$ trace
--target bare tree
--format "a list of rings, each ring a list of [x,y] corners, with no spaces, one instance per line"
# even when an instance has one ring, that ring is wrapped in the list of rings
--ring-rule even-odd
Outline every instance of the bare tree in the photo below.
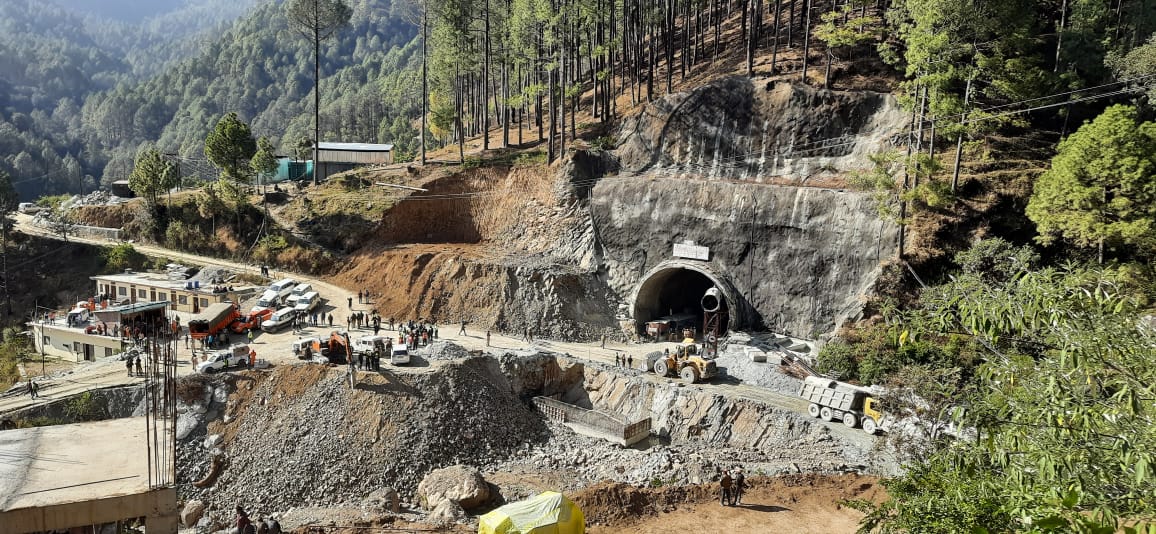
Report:
[[[319,183],[317,173],[318,165],[317,160],[319,141],[319,108],[320,104],[319,77],[320,43],[330,38],[340,29],[348,25],[352,15],[352,9],[342,0],[291,0],[288,6],[288,17],[290,21],[304,37],[310,40],[314,47],[314,130],[313,151],[314,171],[313,176],[314,184]]]

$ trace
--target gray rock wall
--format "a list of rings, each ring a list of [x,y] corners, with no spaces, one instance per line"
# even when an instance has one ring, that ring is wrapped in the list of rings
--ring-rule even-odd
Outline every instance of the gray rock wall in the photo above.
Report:
[[[710,249],[709,261],[687,260],[715,276],[730,294],[732,314],[741,327],[764,328],[808,339],[831,333],[845,320],[857,317],[879,273],[880,263],[896,254],[899,227],[880,218],[877,200],[864,193],[812,186],[840,182],[849,173],[872,166],[867,156],[894,148],[891,140],[905,127],[905,116],[890,95],[867,92],[838,92],[784,83],[756,84],[744,77],[729,77],[690,91],[666,96],[647,106],[643,112],[624,121],[618,132],[617,164],[607,164],[603,158],[574,158],[591,172],[563,169],[577,177],[623,171],[600,179],[590,192],[576,187],[575,196],[587,200],[593,225],[599,274],[618,299],[619,314],[640,321],[650,317],[635,317],[634,296],[647,276],[673,258],[674,244],[692,242]]]
[[[880,262],[896,254],[898,227],[879,218],[874,200],[867,194],[826,189],[657,178],[621,177],[602,180],[595,189],[591,207],[597,227],[610,287],[629,306],[628,297],[646,273],[673,258],[673,244],[688,241],[710,248],[710,261],[698,262],[727,280],[737,290],[755,326],[762,325],[773,330],[809,338],[832,331],[845,320],[859,315],[864,297],[878,276]]]

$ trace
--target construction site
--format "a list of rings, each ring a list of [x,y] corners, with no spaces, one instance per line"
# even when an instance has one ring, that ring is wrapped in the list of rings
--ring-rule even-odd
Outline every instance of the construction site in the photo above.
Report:
[[[844,322],[862,319],[885,261],[895,255],[900,228],[881,215],[876,197],[840,187],[845,174],[861,169],[866,154],[887,150],[905,122],[892,96],[867,92],[831,92],[783,82],[764,84],[732,77],[658,99],[620,126],[614,151],[579,147],[551,166],[520,158],[516,152],[475,168],[396,165],[338,175],[319,187],[288,193],[269,209],[289,233],[339,252],[343,259],[329,273],[275,272],[141,245],[142,252],[215,268],[213,279],[291,277],[320,293],[322,317],[336,316],[336,326],[309,324],[280,332],[260,331],[250,346],[262,365],[218,374],[196,373],[187,346],[170,343],[172,377],[122,378],[119,358],[98,358],[45,385],[51,402],[1,405],[8,417],[59,416],[67,387],[87,372],[104,377],[86,389],[111,413],[141,414],[147,383],[174,384],[174,419],[153,413],[153,424],[172,430],[176,499],[166,507],[187,530],[207,533],[231,527],[237,505],[300,532],[352,532],[359,528],[476,531],[481,514],[549,490],[563,493],[582,511],[590,532],[663,532],[675,524],[732,525],[737,531],[774,523],[796,532],[852,531],[860,516],[838,504],[847,499],[882,499],[876,477],[899,469],[879,432],[883,416],[865,411],[858,389],[842,401],[817,392],[812,402],[800,395],[818,349]],[[309,336],[327,340],[356,311],[440,326],[440,335],[410,352],[411,363],[372,370],[300,361],[290,346]],[[751,506],[717,516],[719,474],[739,468],[747,474]],[[131,204],[78,210],[83,224],[101,228],[132,217]],[[253,306],[259,291],[212,294],[216,300],[234,298],[242,312]],[[93,232],[72,239],[99,245],[105,238]],[[29,218],[25,232],[49,236]],[[380,190],[378,181],[406,187]]]

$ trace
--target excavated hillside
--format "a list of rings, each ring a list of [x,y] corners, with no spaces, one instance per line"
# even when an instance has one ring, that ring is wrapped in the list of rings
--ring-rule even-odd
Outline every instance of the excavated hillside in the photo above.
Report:
[[[377,309],[387,316],[473,322],[499,330],[521,332],[527,328],[545,337],[590,339],[614,331],[633,337],[640,323],[672,313],[702,313],[697,300],[712,285],[724,290],[730,328],[775,330],[806,338],[832,332],[844,321],[858,316],[884,261],[896,252],[897,225],[879,217],[877,201],[867,194],[837,189],[848,173],[868,166],[866,155],[888,149],[905,122],[892,96],[877,93],[829,91],[784,83],[756,83],[745,77],[728,77],[691,91],[659,98],[620,126],[616,151],[573,150],[553,165],[500,163],[438,175],[421,185],[429,190],[399,198],[335,277],[338,284],[382,293]],[[696,248],[695,258],[671,253],[687,243]]]

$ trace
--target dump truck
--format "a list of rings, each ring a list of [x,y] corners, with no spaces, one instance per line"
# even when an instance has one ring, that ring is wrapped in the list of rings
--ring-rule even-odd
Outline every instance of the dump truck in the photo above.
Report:
[[[259,330],[262,322],[268,319],[274,312],[268,309],[260,309],[250,313],[248,317],[239,316],[231,323],[230,328],[234,333],[243,334],[250,330]]]
[[[189,320],[188,324],[190,336],[194,339],[203,339],[221,332],[240,316],[234,304],[227,302],[210,305],[199,314]]]
[[[652,353],[647,359],[647,367],[660,376],[676,376],[691,384],[718,376],[718,370],[716,362],[702,357],[696,345],[691,343],[677,347],[675,352],[667,354],[661,353]]]
[[[800,387],[799,395],[809,402],[808,413],[813,417],[821,418],[828,421],[841,421],[850,428],[855,428],[861,425],[865,433],[874,434],[886,425],[885,417],[874,390],[818,376],[808,376]]]

